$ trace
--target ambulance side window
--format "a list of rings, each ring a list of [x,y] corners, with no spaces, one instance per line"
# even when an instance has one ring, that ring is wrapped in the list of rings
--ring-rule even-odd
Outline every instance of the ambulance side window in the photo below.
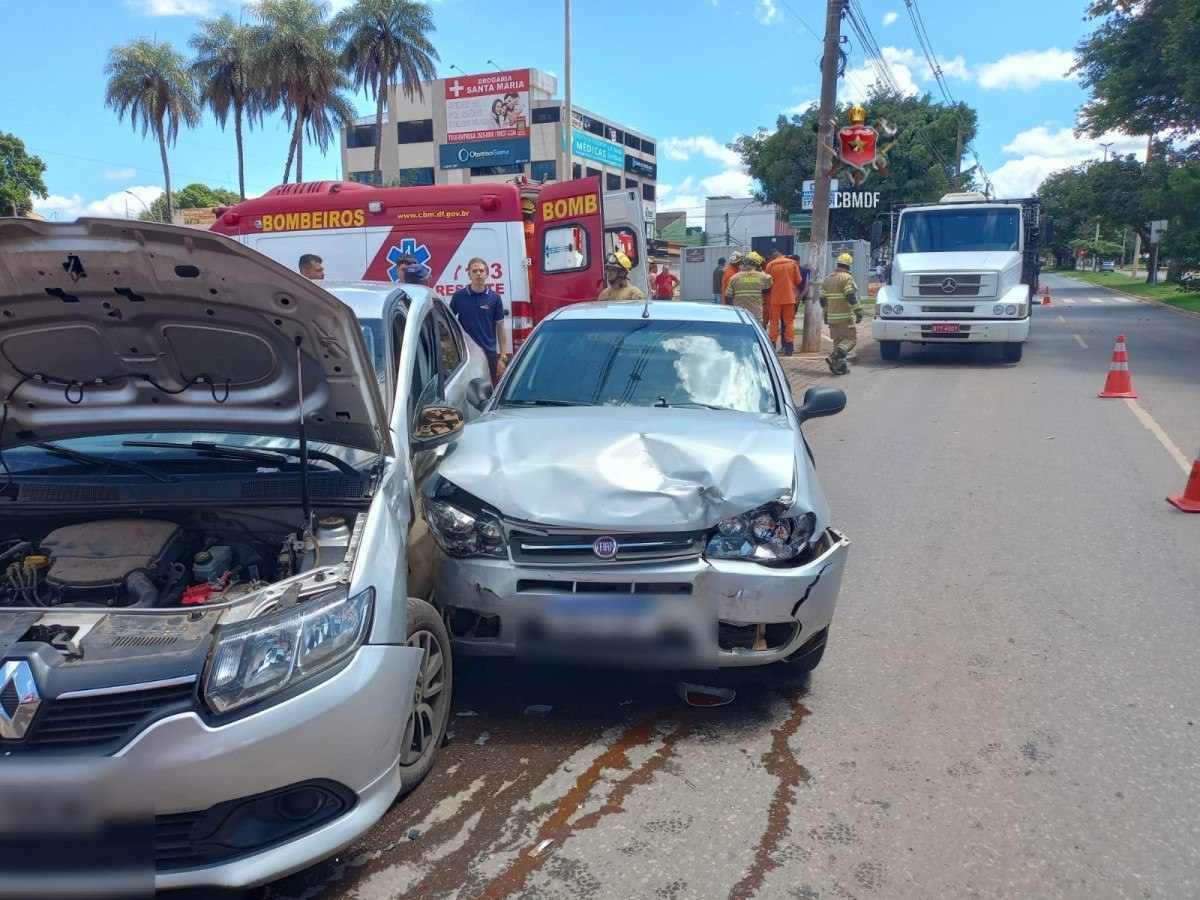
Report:
[[[543,233],[542,260],[542,271],[548,273],[556,273],[583,270],[588,268],[590,264],[591,252],[589,236],[585,228],[577,225],[566,225],[547,229]]]

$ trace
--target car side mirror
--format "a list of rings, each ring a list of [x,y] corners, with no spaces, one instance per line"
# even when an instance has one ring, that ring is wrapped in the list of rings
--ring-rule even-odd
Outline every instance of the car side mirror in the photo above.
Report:
[[[493,396],[494,388],[490,380],[481,377],[473,379],[468,385],[466,391],[468,402],[475,408],[481,410]]]
[[[846,407],[846,394],[840,389],[829,387],[812,387],[805,392],[803,405],[798,411],[799,418],[801,423],[810,419],[833,415],[841,412]]]
[[[432,449],[449,442],[460,434],[464,426],[464,419],[459,409],[439,403],[423,407],[418,414],[412,435],[412,450],[417,451]]]

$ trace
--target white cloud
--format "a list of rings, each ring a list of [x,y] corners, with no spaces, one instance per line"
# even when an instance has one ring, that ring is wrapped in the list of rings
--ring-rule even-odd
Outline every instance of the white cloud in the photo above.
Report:
[[[1102,160],[1104,155],[1102,144],[1110,142],[1109,155],[1145,154],[1145,138],[1114,132],[1095,138],[1077,138],[1071,129],[1042,124],[1018,133],[1002,150],[1006,155],[1019,157],[1008,161],[989,174],[998,195],[1006,197],[1030,196],[1035,193],[1042,181],[1054,172],[1092,160]]]
[[[756,0],[755,7],[755,15],[758,21],[764,25],[770,25],[779,20],[780,14],[778,7],[775,0]]]
[[[131,167],[116,169],[108,169],[103,172],[103,177],[107,180],[127,180],[136,176],[136,169]]]
[[[740,157],[722,143],[710,136],[700,135],[689,137],[669,137],[660,140],[658,146],[660,153],[665,153],[669,159],[682,162],[689,161],[695,156],[701,156],[721,163],[729,167],[740,165]]]
[[[948,77],[966,81],[972,79],[972,74],[963,56],[960,54],[949,60],[941,59],[937,60],[944,75]]]
[[[789,116],[794,115],[802,115],[813,107],[818,106],[819,101],[815,99],[808,99],[785,109],[784,113]]]
[[[882,26],[885,28],[889,27],[895,23],[899,18],[899,14],[894,11],[889,11],[884,14],[882,21]]]
[[[34,211],[45,217],[67,222],[82,216],[116,218],[135,218],[148,207],[164,192],[159,186],[132,186],[126,190],[134,196],[130,196],[123,190],[112,193],[101,199],[88,202],[78,193],[68,196],[52,194],[44,199],[34,199]]]
[[[1067,81],[1071,79],[1070,70],[1077,60],[1072,52],[1051,48],[1040,51],[1030,50],[1009,54],[993,62],[979,65],[977,73],[980,86],[987,90],[1004,90],[1013,89],[1028,92],[1044,83]]]
[[[138,12],[153,16],[207,16],[213,12],[214,6],[212,0],[126,0],[126,5]]]
[[[889,45],[881,48],[882,54],[901,93],[906,96],[916,96],[922,90],[918,82],[933,82],[934,75],[924,55],[913,49]],[[872,86],[879,81],[875,67],[867,60],[860,65],[847,71],[844,99],[854,102],[865,102]],[[963,56],[959,54],[951,59],[939,59],[938,63],[945,77],[966,81],[972,78],[971,70]]]
[[[740,167],[730,167],[719,173],[704,177],[687,176],[676,186],[658,186],[658,211],[673,211],[682,210],[686,212],[689,226],[704,226],[705,199],[710,196],[749,197],[754,191],[754,180]]]

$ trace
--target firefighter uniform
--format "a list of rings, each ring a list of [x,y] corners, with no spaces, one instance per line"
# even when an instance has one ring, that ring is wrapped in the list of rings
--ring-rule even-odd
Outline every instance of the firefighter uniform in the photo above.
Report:
[[[632,268],[632,261],[622,252],[616,251],[608,255],[605,265],[606,285],[596,298],[601,301],[637,301],[646,299],[645,294],[637,287],[629,283],[628,276]]]
[[[752,252],[743,257],[742,270],[729,281],[725,294],[726,303],[746,309],[758,321],[765,324],[764,311],[764,301],[773,284],[771,276],[757,269],[757,265],[761,263],[761,257]]]
[[[862,312],[859,303],[856,284],[849,270],[853,260],[849,254],[841,254],[837,261],[837,269],[824,280],[820,289],[820,302],[825,311],[825,320],[829,325],[831,337],[836,346],[826,361],[832,373],[836,375],[843,375],[849,373],[848,355],[857,343],[856,324],[862,321]]]

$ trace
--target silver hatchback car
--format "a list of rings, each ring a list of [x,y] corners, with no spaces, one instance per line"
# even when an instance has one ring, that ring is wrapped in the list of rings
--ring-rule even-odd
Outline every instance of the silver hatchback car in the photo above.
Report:
[[[447,725],[452,681],[451,646],[441,619],[428,602],[433,545],[417,516],[415,487],[492,389],[485,358],[429,289],[365,284],[322,287],[219,235],[163,225],[95,220],[63,224],[0,219],[0,737],[0,880],[5,894],[135,893],[139,887],[252,886],[329,857],[364,832],[429,770]]]
[[[436,591],[457,651],[685,669],[759,666],[779,662],[808,671],[821,660],[841,583],[849,542],[835,529],[801,426],[807,419],[839,413],[846,401],[841,390],[814,387],[796,407],[783,371],[759,324],[738,308],[675,302],[581,304],[560,310],[539,324],[514,361],[483,416],[468,424],[426,488],[426,517],[444,555]]]

